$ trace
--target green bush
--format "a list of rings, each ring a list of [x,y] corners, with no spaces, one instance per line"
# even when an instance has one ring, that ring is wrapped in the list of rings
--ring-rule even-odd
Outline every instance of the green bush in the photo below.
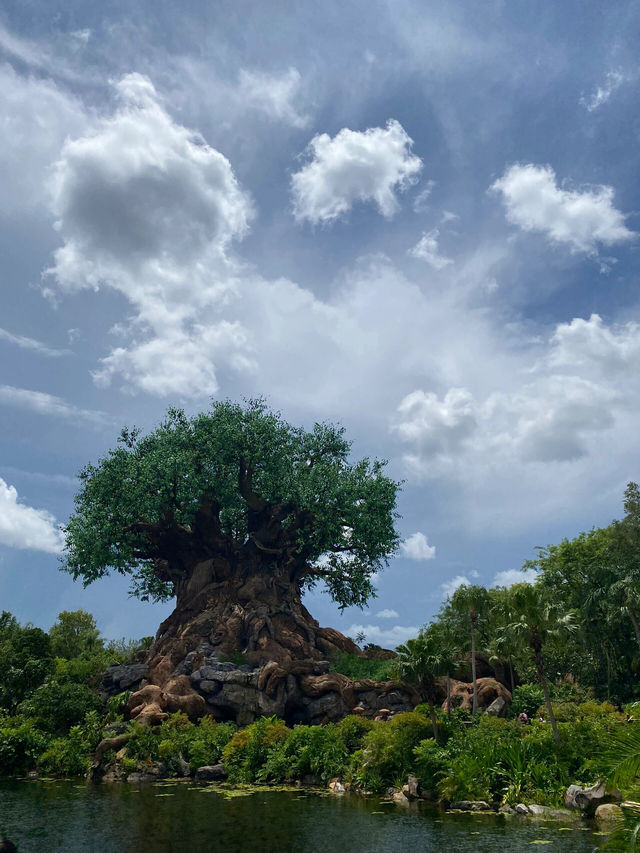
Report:
[[[428,790],[435,790],[447,767],[448,757],[447,751],[441,747],[432,738],[421,741],[414,750],[414,774],[418,778],[421,788]]]
[[[102,703],[99,697],[86,685],[73,683],[59,684],[52,682],[48,682],[34,690],[30,697],[21,703],[19,710],[22,715],[34,719],[39,727],[47,731],[58,734],[64,734],[73,726],[81,722],[90,711],[98,711],[102,709]]]
[[[338,727],[341,733],[343,742],[347,750],[351,753],[360,748],[365,735],[374,728],[374,722],[366,718],[353,715],[349,715],[338,723]]]
[[[383,791],[387,786],[404,784],[413,767],[415,747],[432,734],[431,725],[424,715],[416,712],[408,712],[393,717],[389,722],[374,724],[374,728],[366,734],[363,740],[363,748],[354,754],[352,779],[362,788],[375,792]]]
[[[231,781],[238,782],[252,782],[257,780],[262,769],[266,763],[271,750],[282,741],[286,739],[290,731],[282,720],[273,717],[267,718],[263,717],[244,729],[237,731],[223,749],[222,758]]]
[[[538,710],[545,700],[542,688],[539,684],[535,683],[518,685],[514,690],[512,696],[511,715],[515,717],[519,716],[523,712],[527,714],[529,718],[534,718],[537,714]]]
[[[49,735],[39,730],[33,720],[27,720],[21,717],[0,717],[0,776],[7,776],[20,774],[35,768],[38,759],[49,743]]]
[[[96,712],[91,712],[86,715],[83,723],[72,727],[67,737],[56,738],[52,741],[39,759],[39,764],[44,770],[58,775],[71,776],[84,775],[90,767],[95,750],[101,738],[101,731],[100,720]]]
[[[315,776],[325,782],[344,773],[349,764],[349,755],[341,729],[332,723],[325,726],[299,726],[294,729],[270,751],[264,766],[258,774],[259,779],[279,781],[299,779],[308,774]]]
[[[354,680],[368,679],[379,682],[393,680],[394,676],[393,671],[394,659],[381,660],[354,654],[342,653],[333,658],[331,667],[332,671],[338,672]]]

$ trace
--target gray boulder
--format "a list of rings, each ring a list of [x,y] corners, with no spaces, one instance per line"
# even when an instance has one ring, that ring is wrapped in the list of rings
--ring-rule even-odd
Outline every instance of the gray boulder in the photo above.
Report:
[[[224,781],[227,777],[227,773],[224,764],[220,763],[215,765],[206,765],[196,769],[195,776],[196,780],[201,781]]]
[[[614,790],[608,791],[605,782],[601,780],[592,786],[586,788],[578,785],[570,785],[564,795],[564,804],[569,809],[579,810],[589,816],[593,816],[598,806],[604,803],[615,802],[620,802],[622,797],[619,791]]]

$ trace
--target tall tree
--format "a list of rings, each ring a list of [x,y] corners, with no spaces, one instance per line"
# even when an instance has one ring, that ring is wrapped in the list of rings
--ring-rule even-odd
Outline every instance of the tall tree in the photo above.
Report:
[[[427,701],[435,740],[438,740],[437,718],[435,712],[435,705],[438,693],[436,679],[441,676],[448,676],[453,665],[453,652],[443,644],[441,634],[433,624],[419,633],[418,637],[407,641],[396,649],[397,657],[394,663],[398,676],[403,680],[415,686]]]
[[[487,591],[484,587],[477,585],[462,585],[452,595],[450,601],[452,608],[459,614],[468,620],[471,642],[471,661],[473,692],[472,711],[474,715],[478,710],[478,698],[476,664],[476,642],[478,623],[483,612],[488,607],[489,599]]]
[[[143,437],[138,430],[123,430],[116,448],[80,473],[81,486],[66,531],[65,569],[88,584],[114,571],[130,576],[132,592],[143,600],[176,598],[176,609],[160,627],[148,661],[155,669],[170,672],[191,650],[228,654],[240,651],[256,664],[274,660],[287,667],[295,660],[318,659],[339,648],[357,651],[339,632],[319,628],[301,602],[302,592],[322,581],[339,606],[364,605],[374,593],[372,580],[398,546],[395,505],[398,484],[384,474],[384,461],[350,461],[350,445],[340,427],[318,423],[309,431],[290,425],[258,399],[243,406],[229,402],[215,402],[210,411],[188,419],[181,410],[172,409],[157,429]]]
[[[538,584],[520,583],[510,588],[511,610],[514,620],[502,630],[509,637],[521,641],[528,646],[532,656],[537,676],[543,691],[547,711],[556,743],[560,744],[560,738],[550,696],[543,654],[545,645],[550,639],[560,637],[569,633],[575,629],[574,613],[563,611],[562,606],[552,601],[544,589]]]

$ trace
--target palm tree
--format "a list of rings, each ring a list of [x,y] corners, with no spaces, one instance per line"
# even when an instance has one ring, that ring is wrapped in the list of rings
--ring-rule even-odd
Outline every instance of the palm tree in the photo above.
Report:
[[[547,711],[556,743],[560,744],[560,738],[552,705],[544,666],[543,649],[548,640],[573,631],[576,627],[573,612],[563,612],[562,606],[551,601],[542,587],[536,584],[519,583],[513,586],[510,591],[510,603],[514,621],[504,627],[503,634],[507,637],[526,643],[532,656],[537,676],[543,691]]]
[[[453,665],[453,657],[450,649],[443,645],[437,631],[430,626],[421,632],[417,638],[409,640],[396,648],[397,657],[394,663],[399,678],[415,686],[424,696],[429,706],[430,717],[436,742],[438,741],[438,733],[437,720],[435,712],[435,703],[437,699],[436,677],[449,674]]]
[[[452,595],[450,601],[453,610],[469,620],[471,639],[471,661],[473,692],[472,713],[476,714],[478,710],[478,700],[476,666],[476,635],[479,619],[488,606],[488,593],[486,589],[478,585],[462,585]]]

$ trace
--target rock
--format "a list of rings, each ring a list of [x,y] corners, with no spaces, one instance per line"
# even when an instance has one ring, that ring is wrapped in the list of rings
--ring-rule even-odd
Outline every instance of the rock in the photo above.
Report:
[[[314,664],[313,669],[313,675],[323,675],[329,673],[330,669],[330,661],[319,661]]]
[[[420,795],[419,783],[417,777],[413,776],[409,776],[407,783],[402,790],[409,799],[418,799]]]
[[[227,778],[227,772],[222,762],[215,765],[207,765],[197,768],[195,772],[195,778],[199,781],[221,781]]]
[[[146,664],[138,663],[139,664],[121,665],[113,665],[107,668],[103,677],[103,685],[106,691],[113,695],[128,689],[138,684],[149,676],[149,668]]]
[[[579,810],[589,816],[593,815],[600,804],[612,802],[620,802],[622,797],[619,791],[612,790],[608,792],[605,782],[601,780],[587,789],[577,785],[570,785],[564,795],[564,803],[567,808]]]
[[[550,807],[536,804],[528,805],[529,812],[530,814],[539,816],[541,815],[548,814],[552,811]]]
[[[400,806],[407,807],[411,804],[409,800],[402,791],[397,791],[393,794],[392,798],[395,803]]]
[[[600,805],[596,808],[594,816],[597,821],[606,822],[617,821],[624,818],[624,814],[622,809],[619,805],[612,803],[605,803]]]
[[[511,815],[516,814],[516,812],[514,808],[507,804],[503,804],[499,807],[498,812],[502,814],[507,814]]]
[[[189,763],[186,761],[181,753],[179,753],[177,761],[177,774],[179,777],[186,778],[190,777],[191,773],[191,769]]]
[[[485,677],[477,679],[478,705],[479,710],[487,710],[499,697],[505,701],[504,716],[512,700],[510,691],[494,678]],[[472,712],[473,684],[451,680],[451,702],[452,708],[458,708]],[[442,710],[447,710],[447,699],[442,704]]]
[[[420,794],[420,799],[430,802],[436,802],[438,799],[438,792],[435,790],[427,790],[421,789]]]
[[[529,809],[527,805],[520,803],[515,806],[515,811],[516,813],[521,815],[525,815],[529,814]]]
[[[506,700],[503,696],[499,696],[486,708],[486,713],[495,716],[504,717],[507,715],[508,707]]]
[[[463,800],[461,801],[457,801],[451,804],[451,808],[454,809],[468,811],[484,811],[491,810],[490,804],[485,801],[471,801]]]
[[[330,781],[328,785],[329,789],[334,793],[339,794],[345,793],[345,788],[340,779],[337,777]]]

